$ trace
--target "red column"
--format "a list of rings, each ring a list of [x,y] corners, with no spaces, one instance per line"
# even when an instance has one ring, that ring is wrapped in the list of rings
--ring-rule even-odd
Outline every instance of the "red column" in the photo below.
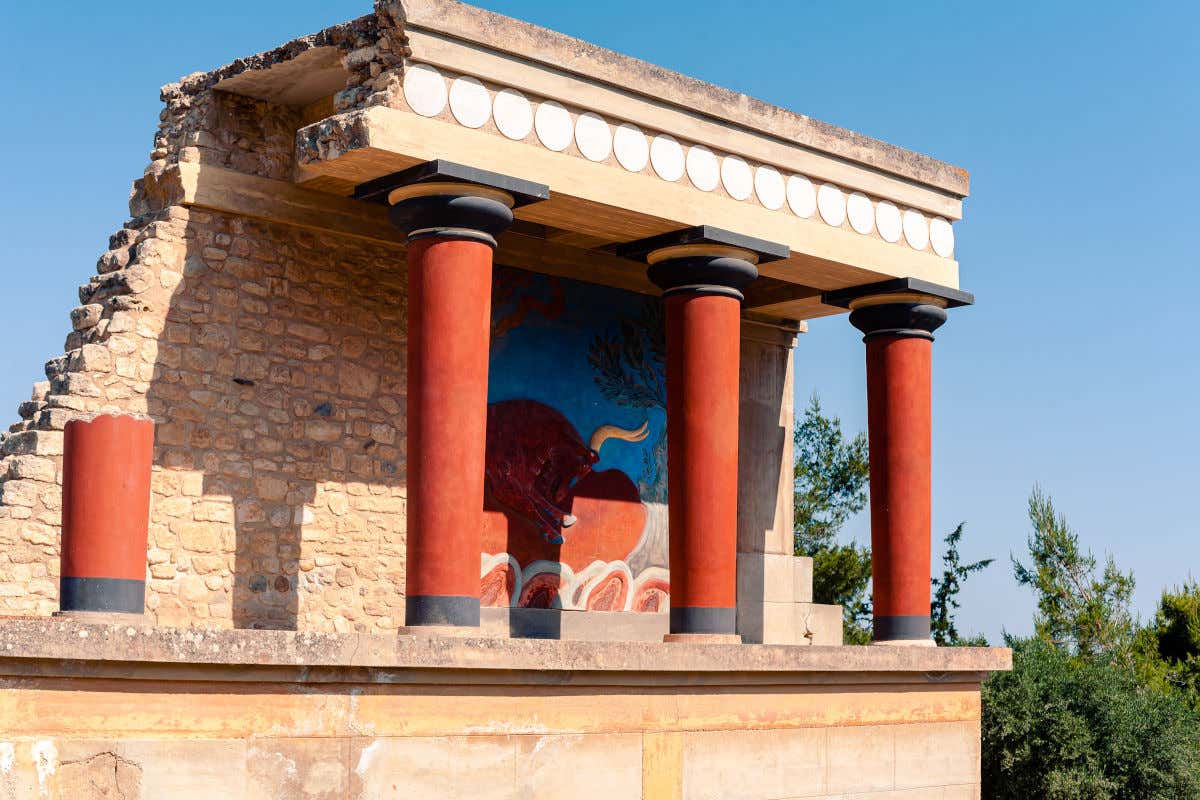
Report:
[[[60,607],[63,612],[144,613],[144,599],[154,428],[152,420],[102,414],[91,421],[73,420],[65,428],[63,470],[63,522],[61,550]]]
[[[392,223],[408,235],[408,332],[406,625],[410,632],[436,633],[448,626],[469,629],[480,626],[480,559],[482,543],[492,268],[496,237],[511,225],[513,204],[547,198],[548,188],[437,160],[360,187],[355,193],[365,198],[387,196]]]
[[[670,632],[666,641],[737,642],[737,520],[740,369],[741,289],[758,277],[758,259],[785,257],[787,248],[702,225],[627,245],[625,254],[649,261],[648,277],[663,290],[665,308],[670,594]]]
[[[931,343],[930,339],[882,336],[866,341],[870,464],[870,496],[874,593],[875,639],[929,639],[931,572]]]
[[[436,236],[412,241],[408,253],[409,273],[407,451],[407,612],[409,625],[478,625],[487,407],[492,262],[493,248],[483,241]]]
[[[739,397],[740,299],[724,294],[677,293],[666,296],[668,481],[671,591],[670,610],[672,634],[734,634],[736,615],[737,495]]]
[[[933,333],[947,318],[942,302],[917,298],[902,303],[874,297],[857,303],[850,322],[865,333],[867,376],[874,623],[874,641],[881,643],[930,645],[931,541],[931,365]]]

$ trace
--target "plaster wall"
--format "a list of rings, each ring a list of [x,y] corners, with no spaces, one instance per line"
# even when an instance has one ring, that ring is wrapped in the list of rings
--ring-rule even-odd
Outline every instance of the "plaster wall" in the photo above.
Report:
[[[194,632],[132,627],[9,621],[0,628],[0,796],[19,798],[262,798],[604,798],[608,800],[763,800],[771,798],[966,800],[979,797],[979,681],[987,670],[1007,667],[1008,651],[962,648],[905,652],[895,648],[817,648],[413,639],[409,637],[245,631]]]

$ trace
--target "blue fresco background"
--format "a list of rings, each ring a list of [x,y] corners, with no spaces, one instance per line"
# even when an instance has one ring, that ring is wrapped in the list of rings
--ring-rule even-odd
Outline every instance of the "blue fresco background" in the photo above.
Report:
[[[515,399],[532,399],[558,410],[575,426],[585,444],[597,426],[610,424],[632,429],[649,420],[649,435],[640,443],[611,441],[601,448],[600,460],[593,470],[619,469],[638,484],[643,474],[644,460],[665,432],[665,411],[660,408],[630,408],[605,397],[596,382],[596,372],[588,360],[589,348],[597,334],[615,335],[623,319],[639,319],[646,297],[637,293],[497,266],[494,282],[497,288],[492,310],[493,324],[516,311],[522,297],[530,295],[550,305],[557,290],[563,292],[561,314],[549,318],[539,310],[530,311],[516,328],[492,336],[489,383],[489,403]],[[656,486],[665,487],[665,469],[654,480]]]

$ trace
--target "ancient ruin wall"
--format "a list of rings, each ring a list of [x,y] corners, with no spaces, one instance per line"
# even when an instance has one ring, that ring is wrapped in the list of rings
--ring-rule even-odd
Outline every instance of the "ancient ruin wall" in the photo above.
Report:
[[[289,181],[294,168],[295,133],[307,111],[219,91],[214,85],[240,72],[269,67],[317,47],[338,47],[348,76],[346,89],[321,104],[337,110],[392,102],[406,49],[400,23],[385,6],[378,13],[162,88],[164,107],[145,176],[133,184],[129,220],[114,234],[72,312],[63,355],[53,358],[8,432],[0,435],[0,614],[46,614],[56,609],[61,506],[62,431],[70,418],[104,411],[150,413],[158,423],[148,571],[147,609],[160,624],[371,631],[398,625],[403,605],[404,267],[400,249],[182,207],[171,168],[181,161]]]

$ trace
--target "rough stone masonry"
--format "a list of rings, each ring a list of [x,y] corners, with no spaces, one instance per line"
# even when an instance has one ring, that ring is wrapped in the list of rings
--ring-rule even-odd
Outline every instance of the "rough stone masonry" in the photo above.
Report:
[[[402,14],[384,1],[376,13],[162,88],[164,107],[145,176],[133,183],[129,220],[111,237],[93,276],[80,288],[62,355],[52,358],[0,445],[0,614],[47,614],[56,609],[61,505],[62,430],[72,417],[115,411],[151,414],[157,427],[146,607],[158,624],[370,632],[394,628],[403,622],[404,538],[405,275],[401,248],[182,207],[175,165],[181,162],[216,166],[266,178],[291,179],[297,130],[315,115],[395,102],[405,50]],[[254,100],[213,89],[222,78],[335,46],[350,77],[344,89],[312,110]]]

